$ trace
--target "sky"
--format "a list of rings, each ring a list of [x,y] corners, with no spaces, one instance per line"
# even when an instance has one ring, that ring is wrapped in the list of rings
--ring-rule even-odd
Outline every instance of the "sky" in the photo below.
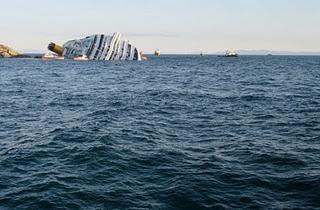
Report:
[[[62,44],[68,40],[99,33],[110,34],[117,31],[121,33],[142,51],[149,53],[158,48],[164,53],[197,53],[201,52],[212,53],[223,51],[227,49],[234,50],[244,49],[251,50],[265,50],[303,52],[320,52],[320,0],[157,0],[124,0],[120,1],[98,0],[56,0],[52,1],[40,0],[0,0],[0,43],[8,45],[20,51],[46,51],[47,44],[52,41]]]

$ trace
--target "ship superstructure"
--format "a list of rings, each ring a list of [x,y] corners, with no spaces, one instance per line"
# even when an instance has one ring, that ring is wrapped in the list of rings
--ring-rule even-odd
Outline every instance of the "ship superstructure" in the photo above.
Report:
[[[82,39],[71,40],[67,42],[61,47],[53,43],[49,43],[48,49],[58,54],[63,56],[68,59],[73,59],[79,57],[85,57],[89,60],[141,60],[141,56],[138,49],[134,46],[127,40],[122,40],[120,33],[117,32],[111,35],[98,34],[86,37]]]

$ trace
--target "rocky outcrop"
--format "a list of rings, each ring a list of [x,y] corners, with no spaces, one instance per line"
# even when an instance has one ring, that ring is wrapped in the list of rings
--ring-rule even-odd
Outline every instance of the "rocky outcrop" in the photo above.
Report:
[[[20,53],[19,53],[11,48],[7,46],[0,44],[0,58],[6,58],[19,57],[21,56]]]

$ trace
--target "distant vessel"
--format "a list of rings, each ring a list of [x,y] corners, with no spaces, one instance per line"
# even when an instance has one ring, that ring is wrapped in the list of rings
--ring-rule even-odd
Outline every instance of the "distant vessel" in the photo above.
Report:
[[[44,60],[64,60],[64,58],[65,57],[61,56],[55,54],[49,53],[47,53],[43,55],[42,58]]]
[[[141,56],[138,49],[130,43],[130,41],[121,39],[121,34],[117,32],[112,35],[108,35],[100,34],[89,36],[82,39],[71,40],[71,41],[66,42],[62,47],[54,43],[49,43],[48,49],[53,52],[68,59],[79,59],[84,60],[84,56],[89,60],[137,60],[141,61]]]
[[[204,55],[203,51],[202,53],[201,51],[200,56],[203,57]]]
[[[224,56],[225,57],[238,57],[238,54],[236,52],[227,50]]]
[[[161,53],[159,49],[157,49],[156,51],[155,49],[154,55],[156,56],[160,56],[161,54]]]

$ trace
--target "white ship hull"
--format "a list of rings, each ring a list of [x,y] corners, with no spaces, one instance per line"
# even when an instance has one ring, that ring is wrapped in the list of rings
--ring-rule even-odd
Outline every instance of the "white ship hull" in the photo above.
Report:
[[[63,46],[63,55],[65,58],[74,59],[75,57],[86,56],[90,60],[142,60],[138,49],[126,40],[121,40],[121,33],[115,33],[112,35],[95,35],[89,36],[85,38],[77,40],[73,40],[66,42]]]

